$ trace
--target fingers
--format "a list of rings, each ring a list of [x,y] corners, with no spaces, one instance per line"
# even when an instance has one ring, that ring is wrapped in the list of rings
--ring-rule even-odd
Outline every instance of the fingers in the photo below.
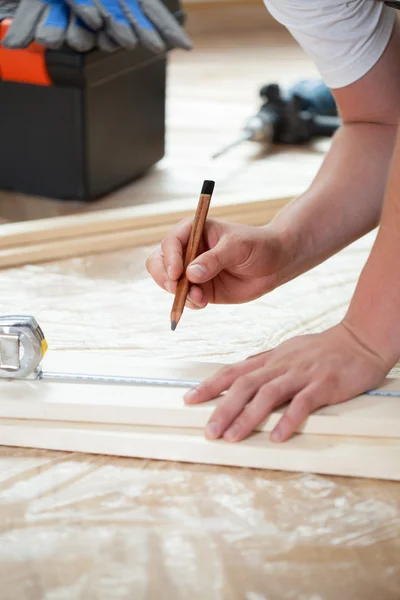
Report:
[[[195,388],[191,389],[184,397],[185,404],[196,404],[205,402],[218,397],[223,392],[230,388],[235,381],[241,376],[251,372],[263,365],[264,361],[263,355],[261,354],[241,362],[235,365],[228,365],[221,369],[217,373],[200,384]]]
[[[271,440],[275,442],[283,442],[291,437],[310,414],[319,407],[328,404],[324,400],[320,386],[314,385],[309,385],[301,390],[293,399],[286,411],[274,429],[271,433]]]
[[[96,34],[87,28],[81,20],[75,15],[72,13],[70,14],[69,25],[66,34],[66,41],[69,47],[79,52],[87,52],[96,46]]]
[[[191,286],[189,292],[187,301],[186,306],[193,309],[204,309],[208,303],[205,294],[201,287],[195,286]]]
[[[300,383],[294,380],[293,376],[288,374],[284,374],[273,379],[262,386],[251,401],[247,404],[241,413],[223,435],[224,439],[229,442],[237,442],[245,438],[264,421],[272,413],[274,409],[280,406],[292,398],[299,389]]]
[[[302,377],[297,373],[288,373],[282,368],[265,369],[266,353],[262,353],[235,365],[225,367],[210,378],[188,392],[184,399],[186,404],[196,404],[216,398],[228,390],[220,400],[205,429],[205,436],[209,439],[217,439],[222,437],[229,442],[237,442],[244,439],[264,421],[268,418],[273,411],[286,402],[291,401],[288,408],[270,435],[273,442],[283,442],[291,437],[312,411],[326,403],[320,384],[308,385],[306,375]]]
[[[182,274],[183,268],[183,252],[187,245],[189,239],[192,226],[192,220],[184,220],[168,235],[164,239],[161,244],[161,254],[163,255],[165,268],[168,276],[172,281],[177,281]]]
[[[161,244],[161,248],[152,254],[146,261],[146,268],[150,274],[161,287],[164,287],[164,281],[169,280],[172,282],[176,282],[182,274],[183,268],[183,250],[187,245],[189,238],[192,224],[192,220],[186,220],[181,223],[168,235],[164,239]]]
[[[161,33],[165,40],[174,47],[190,50],[192,46],[191,40],[176,19],[162,2],[158,1],[141,0],[141,4],[143,11],[152,23]]]
[[[228,237],[221,237],[215,247],[203,253],[188,266],[187,273],[188,279],[194,283],[206,283],[215,277],[230,264],[232,264],[232,254],[233,256],[232,245]]]
[[[160,250],[157,250],[147,259],[146,263],[146,267],[148,271],[156,283],[162,288],[170,292],[171,293],[175,293],[176,286],[176,282],[171,281],[168,275],[166,270],[164,257]]]
[[[172,294],[176,294],[177,281],[171,280],[168,276],[165,266],[164,258],[159,249],[147,259],[146,265],[147,269],[152,276],[155,282],[163,289]],[[191,286],[185,306],[191,309],[204,309],[207,305],[207,301],[203,290],[197,286]]]
[[[164,239],[161,244],[161,248],[154,252],[146,261],[146,268],[157,284],[163,289],[173,294],[176,293],[177,282],[181,276],[183,271],[184,249],[187,245],[189,239],[192,226],[192,220],[184,220],[175,228],[173,232]],[[196,285],[192,285],[189,290],[188,298],[185,307],[196,310],[205,308],[208,303],[208,294],[206,289]]]
[[[205,436],[209,439],[215,439],[220,438],[242,412],[244,408],[257,392],[266,376],[264,369],[260,369],[244,375],[237,379],[225,396],[221,398],[205,429]]]

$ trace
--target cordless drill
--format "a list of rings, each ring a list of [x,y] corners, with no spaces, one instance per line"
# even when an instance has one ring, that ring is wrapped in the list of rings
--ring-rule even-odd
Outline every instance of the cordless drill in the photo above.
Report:
[[[232,143],[215,153],[212,158],[216,158],[241,143],[247,140],[273,144],[284,144],[297,145],[306,143],[317,137],[331,137],[341,124],[335,101],[329,88],[321,80],[302,80],[290,88],[287,93],[282,92],[278,84],[269,84],[262,87],[260,91],[262,105],[258,113],[249,119],[242,131],[242,135]]]

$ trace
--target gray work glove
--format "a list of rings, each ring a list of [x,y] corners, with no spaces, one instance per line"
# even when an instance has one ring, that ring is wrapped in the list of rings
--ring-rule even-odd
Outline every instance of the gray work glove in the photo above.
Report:
[[[16,11],[19,0],[0,0],[0,23],[5,19],[13,17]]]
[[[161,0],[66,0],[76,14],[92,29],[102,28],[118,45],[131,50],[139,43],[156,52],[164,51],[168,47],[190,49],[192,45],[189,38],[174,16],[166,7]]]
[[[35,41],[47,48],[59,49],[65,42],[72,48],[80,52],[88,51],[96,46],[96,34],[92,31],[74,14],[63,0],[22,0],[18,2],[4,2],[0,4],[0,17],[1,13],[1,5],[14,5],[15,14],[6,14],[12,16],[13,20],[2,42],[3,46],[11,49],[28,47],[31,42]]]
[[[0,0],[0,21],[1,21],[7,18],[11,18],[14,14],[16,10],[19,0]]]

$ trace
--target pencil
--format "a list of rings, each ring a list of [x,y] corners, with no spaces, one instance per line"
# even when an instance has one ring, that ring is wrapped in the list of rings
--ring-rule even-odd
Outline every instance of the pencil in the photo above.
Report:
[[[197,257],[211,200],[215,184],[215,181],[205,180],[203,184],[189,239],[184,259],[183,272],[177,284],[177,288],[171,312],[171,328],[173,332],[176,328],[182,315],[189,290],[190,283],[186,275],[187,266]]]

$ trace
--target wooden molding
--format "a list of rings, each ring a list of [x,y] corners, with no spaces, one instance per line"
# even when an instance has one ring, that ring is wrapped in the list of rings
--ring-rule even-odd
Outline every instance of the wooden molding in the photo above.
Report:
[[[98,253],[157,243],[168,233],[172,226],[184,218],[193,216],[195,207],[187,202],[177,201],[109,210],[70,216],[64,216],[25,222],[0,225],[0,268],[4,268]],[[210,217],[238,223],[253,225],[262,225],[268,223],[292,198],[284,198],[267,200],[245,201],[235,198],[219,198],[209,212]]]
[[[258,431],[239,444],[230,444],[222,440],[210,442],[204,438],[203,429],[217,401],[197,406],[185,406],[183,402],[184,389],[152,387],[16,381],[1,381],[0,386],[0,438],[4,445],[138,457],[143,458],[298,471],[309,471],[318,473],[400,480],[400,398],[360,396],[347,402],[323,408],[310,415],[298,433],[285,444],[270,443],[268,433],[280,417],[282,410],[274,412]],[[202,380],[221,368],[219,364],[164,361],[156,365],[150,360],[134,360],[120,355],[113,357],[106,353],[54,351],[44,358],[44,368],[51,370],[122,375],[127,373],[163,377]],[[382,388],[389,390],[400,390],[400,379],[388,379]]]
[[[268,433],[257,433],[240,443],[232,444],[222,441],[208,441],[198,430],[116,425],[81,424],[77,423],[0,419],[0,437],[4,446],[33,448],[183,462],[314,473],[400,481],[400,443],[398,439],[363,438],[311,435],[298,435],[283,444],[275,444],[269,441]]]
[[[138,425],[162,427],[179,427],[203,429],[215,407],[216,401],[196,406],[185,406],[183,400],[185,389],[168,387],[102,385],[79,383],[6,381],[0,381],[0,418],[85,422],[90,423]],[[302,433],[318,435],[348,435],[354,437],[400,438],[400,398],[362,395],[347,402],[322,408],[312,414],[298,431]],[[217,372],[224,364],[179,361],[178,366],[172,361],[157,362],[133,359],[118,355],[112,365],[108,353],[84,351],[56,351],[45,357],[43,364],[44,370],[67,371],[81,373],[108,374],[112,369],[112,374],[137,374],[144,377],[156,377],[201,381]],[[267,421],[260,425],[259,431],[270,432],[281,417],[283,408],[274,412]],[[387,390],[400,390],[400,379],[389,378],[382,387]]]

